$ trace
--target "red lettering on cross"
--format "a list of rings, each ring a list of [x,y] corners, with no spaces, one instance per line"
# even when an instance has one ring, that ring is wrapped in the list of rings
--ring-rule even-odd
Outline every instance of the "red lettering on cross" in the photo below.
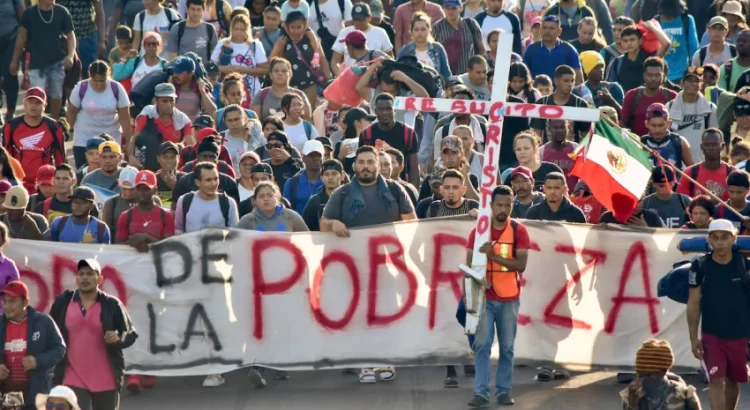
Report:
[[[464,100],[453,100],[451,104],[451,111],[454,113],[466,113],[467,109],[466,105]]]
[[[553,105],[544,105],[539,108],[539,114],[541,118],[548,119],[556,119],[562,117],[565,110],[561,107]]]
[[[533,110],[534,110],[535,106],[534,104],[526,104],[520,103],[522,104],[515,104],[514,108],[515,108],[516,113],[520,113],[522,117],[526,117],[528,113],[529,112]]]
[[[478,101],[472,100],[469,104],[469,112],[472,114],[484,115],[485,113],[486,106],[486,102],[482,101]]]
[[[493,123],[488,126],[487,135],[485,139],[485,144],[488,146],[495,145],[499,147],[500,141],[501,131],[499,126]],[[490,156],[486,156],[486,158],[492,158],[491,154]]]
[[[503,102],[495,102],[490,106],[489,114],[490,122],[497,122],[501,121],[504,114],[503,109],[505,105]]]
[[[329,330],[343,330],[351,321],[359,304],[360,296],[360,284],[359,273],[352,257],[343,251],[333,251],[327,255],[321,260],[320,265],[314,275],[311,287],[309,293],[309,300],[312,312],[315,319],[320,325]],[[343,317],[338,320],[331,319],[328,315],[323,312],[320,301],[320,291],[326,268],[333,263],[339,263],[345,267],[352,283],[352,295],[348,306]]]
[[[478,220],[477,224],[476,233],[482,235],[484,234],[488,231],[490,223],[489,222],[489,215],[481,215]]]

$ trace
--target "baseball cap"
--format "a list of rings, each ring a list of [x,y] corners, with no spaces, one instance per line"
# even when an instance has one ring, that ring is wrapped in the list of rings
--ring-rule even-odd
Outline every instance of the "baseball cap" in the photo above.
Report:
[[[148,170],[142,170],[137,173],[135,180],[135,186],[141,185],[145,185],[149,188],[155,188],[157,185],[157,177],[152,171]]]
[[[29,295],[29,291],[26,284],[19,280],[13,280],[15,281],[8,282],[5,286],[0,292],[0,295],[7,295],[11,297],[20,297],[28,299]]]
[[[5,209],[22,210],[26,208],[28,204],[29,200],[29,194],[23,186],[13,186],[7,191],[6,196],[3,202],[3,206]]]
[[[159,147],[158,154],[160,155],[166,153],[166,152],[171,150],[175,152],[175,153],[179,155],[179,150],[178,146],[174,143],[170,141],[166,141],[168,142],[163,142]]]
[[[716,76],[718,76],[720,72],[719,69],[719,68],[716,64],[712,63],[707,63],[703,65],[704,73],[707,71],[711,71]]]
[[[122,188],[130,189],[134,189],[136,185],[136,175],[138,174],[138,170],[135,167],[128,166],[121,169],[118,179],[118,185]]]
[[[86,142],[86,150],[98,150],[99,146],[105,142],[107,141],[104,138],[97,136],[89,138]]]
[[[459,77],[457,76],[449,76],[445,82],[445,84],[444,88],[448,89],[447,88],[458,85],[462,85],[463,83]]]
[[[36,98],[45,103],[47,102],[47,97],[45,92],[42,88],[38,87],[32,87],[27,90],[25,96],[24,100],[26,100],[30,98]]]
[[[371,14],[374,19],[379,19],[383,17],[384,9],[383,4],[381,0],[370,0],[367,2],[370,8]]]
[[[0,194],[6,194],[12,186],[8,181],[0,181]]]
[[[77,397],[73,390],[66,386],[60,385],[51,389],[50,394],[37,394],[35,401],[36,408],[45,408],[46,404],[48,398],[57,398],[64,399],[71,406],[72,410],[81,410],[79,406],[77,401]]]
[[[200,143],[201,141],[207,137],[212,136],[216,137],[217,143],[218,141],[218,136],[219,134],[217,130],[213,128],[209,127],[210,128],[204,128],[199,131],[196,136],[196,143]]]
[[[219,68],[217,64],[212,61],[211,61],[206,64],[205,65],[206,72],[209,74],[214,74],[219,73]]]
[[[736,234],[735,228],[731,221],[724,219],[715,219],[709,223],[708,229],[709,233],[722,231],[731,233]]]
[[[552,14],[551,15],[547,15],[543,17],[542,21],[545,22],[552,22],[559,23],[560,21],[558,17],[556,15]]]
[[[689,77],[689,76],[693,76],[699,79],[700,81],[703,77],[704,68],[702,67],[689,66],[684,72],[683,75],[683,79],[685,79]]]
[[[94,259],[90,258],[86,258],[88,259],[80,259],[77,265],[77,270],[79,270],[85,267],[88,267],[94,271],[101,273],[102,269],[100,263]]]
[[[367,4],[363,3],[357,3],[352,9],[351,15],[353,20],[365,20],[372,16],[370,8]]]
[[[670,167],[666,166],[658,166],[653,168],[651,176],[653,183],[669,183],[675,180],[674,173]]]
[[[535,25],[543,23],[542,22],[542,17],[540,16],[535,16],[531,21],[531,27],[535,26]]]
[[[728,29],[728,22],[726,18],[722,16],[715,16],[709,20],[709,22],[708,27],[712,27],[716,25],[721,25],[724,29]]]
[[[256,163],[262,162],[259,156],[256,152],[252,151],[247,151],[241,155],[239,159],[239,163],[248,158],[250,158],[254,159]]]
[[[258,173],[262,173],[271,176],[273,179],[273,171],[270,165],[269,164],[264,162],[260,162],[252,166],[251,171],[251,175]]]
[[[354,122],[362,119],[366,119],[372,122],[378,118],[374,115],[369,114],[361,108],[357,107],[352,109],[348,112],[347,112],[344,118],[344,123],[354,123]]]
[[[601,54],[595,51],[585,51],[580,54],[579,58],[581,63],[584,74],[588,75],[593,69],[599,65],[604,65],[605,62]]]
[[[270,141],[275,140],[280,142],[285,145],[288,145],[288,138],[286,134],[282,131],[277,130],[272,132],[267,136],[267,142],[272,142]]]
[[[332,170],[337,171],[343,174],[344,172],[343,166],[339,160],[335,159],[330,159],[332,160],[327,160],[323,163],[322,168],[322,172],[329,171],[327,170]]]
[[[215,122],[212,117],[211,117],[207,115],[200,115],[192,122],[192,126],[195,128],[212,128],[215,126]]]
[[[652,103],[647,109],[646,115],[646,119],[657,118],[662,118],[669,119],[669,114],[667,109],[665,105],[660,103]]]
[[[325,154],[325,150],[323,145],[320,141],[314,140],[309,140],[304,143],[302,153],[306,156],[316,152],[320,154],[321,156]]]
[[[181,56],[176,59],[172,62],[171,67],[172,73],[178,74],[188,72],[194,72],[196,68],[195,62],[190,58],[185,56]]]
[[[112,141],[105,141],[99,145],[98,150],[100,154],[106,152],[111,152],[119,154],[121,153],[121,149],[120,145],[116,142]]]
[[[95,201],[95,192],[91,188],[84,186],[79,186],[74,190],[72,196],[71,194],[71,199],[78,199],[93,202]]]
[[[154,92],[154,97],[165,97],[176,98],[176,92],[175,88],[172,84],[168,83],[162,83],[155,86]]]
[[[36,181],[37,185],[53,185],[54,178],[55,172],[55,166],[51,165],[44,165],[39,168],[37,172]]]
[[[446,150],[449,150],[457,153],[461,153],[463,149],[461,140],[456,136],[452,135],[448,135],[442,139],[440,146],[440,151],[443,152]]]
[[[461,6],[461,2],[456,0],[447,0],[442,2],[443,7],[450,7],[457,8]]]
[[[353,30],[346,35],[343,39],[339,40],[340,43],[347,43],[356,46],[360,47],[365,45],[367,40],[364,33],[358,30]]]
[[[516,176],[520,175],[531,181],[533,180],[533,175],[530,169],[524,166],[519,166],[515,168],[514,168],[512,172],[511,173],[511,180]]]

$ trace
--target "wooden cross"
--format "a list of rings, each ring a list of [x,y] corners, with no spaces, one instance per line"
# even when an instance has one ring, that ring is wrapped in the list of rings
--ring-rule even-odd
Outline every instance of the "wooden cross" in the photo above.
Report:
[[[561,119],[574,121],[597,122],[600,117],[599,109],[567,107],[521,103],[506,103],[513,35],[510,33],[499,34],[491,101],[476,101],[407,97],[396,97],[395,110],[430,112],[470,113],[489,116],[490,121],[485,138],[485,155],[480,184],[480,205],[477,222],[472,263],[472,267],[459,266],[466,275],[465,279],[466,329],[466,334],[474,334],[478,327],[481,313],[484,309],[487,257],[478,250],[485,243],[490,241],[491,215],[491,194],[497,183],[503,120],[505,116],[530,118]],[[429,134],[422,138],[433,138]]]

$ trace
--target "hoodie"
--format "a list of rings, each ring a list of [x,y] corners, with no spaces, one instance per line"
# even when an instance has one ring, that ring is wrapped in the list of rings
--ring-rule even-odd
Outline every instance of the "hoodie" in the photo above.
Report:
[[[553,212],[550,208],[546,200],[530,207],[526,214],[526,219],[533,220],[540,220],[555,221],[575,223],[586,223],[586,219],[582,210],[571,203],[571,202],[567,197],[563,197],[561,205],[557,212]]]
[[[236,228],[243,229],[270,232],[307,232],[309,229],[300,215],[294,211],[286,208],[282,205],[278,205],[272,215],[267,216],[257,207],[251,212],[240,219]]]

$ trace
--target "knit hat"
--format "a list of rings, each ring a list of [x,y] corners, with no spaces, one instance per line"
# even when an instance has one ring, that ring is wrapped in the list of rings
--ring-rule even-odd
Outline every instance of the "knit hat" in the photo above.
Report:
[[[643,343],[637,352],[635,367],[637,373],[653,373],[667,371],[674,365],[674,355],[670,343],[662,340],[651,339]]]
[[[584,74],[588,75],[596,66],[605,64],[603,57],[598,52],[592,51],[585,51],[580,54],[580,59],[582,67]]]
[[[213,136],[206,137],[198,144],[197,151],[198,154],[205,152],[210,152],[215,154],[218,156],[220,152],[220,147]]]

